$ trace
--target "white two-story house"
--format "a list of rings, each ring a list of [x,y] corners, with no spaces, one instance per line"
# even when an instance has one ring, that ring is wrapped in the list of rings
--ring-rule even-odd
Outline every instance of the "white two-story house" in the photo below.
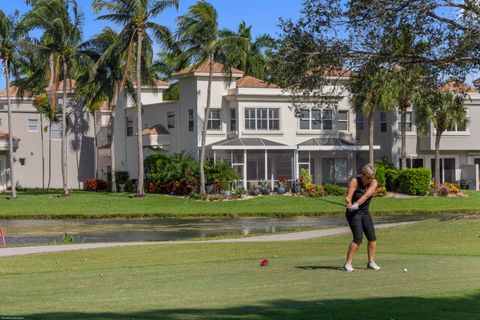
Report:
[[[211,103],[206,144],[208,158],[212,160],[225,159],[235,168],[241,181],[246,188],[263,180],[277,180],[281,178],[292,180],[298,178],[300,170],[304,168],[310,171],[316,183],[323,183],[327,182],[345,184],[349,176],[356,173],[359,166],[363,165],[368,153],[368,145],[357,143],[355,118],[349,104],[348,93],[344,90],[340,90],[329,99],[334,99],[335,107],[324,107],[314,102],[308,103],[296,114],[292,107],[292,99],[289,93],[276,86],[248,76],[244,76],[242,71],[233,69],[231,83],[226,82],[222,64],[215,63],[213,67],[213,77]],[[148,95],[143,103],[144,135],[145,156],[154,150],[173,153],[184,152],[197,156],[201,145],[201,135],[207,97],[208,73],[208,65],[204,64],[196,69],[187,68],[172,75],[178,81],[180,96],[178,101],[162,101],[162,93]],[[135,133],[136,129],[131,102],[116,111],[115,129],[117,170],[126,170],[133,179],[137,176],[136,147]]]
[[[455,182],[478,190],[478,169],[474,165],[480,165],[480,126],[476,125],[480,118],[480,95],[476,87],[469,87],[456,82],[448,82],[440,88],[453,92],[461,92],[466,94],[465,106],[467,110],[468,121],[465,125],[457,124],[443,133],[440,145],[440,172],[442,182]],[[407,166],[415,168],[431,168],[433,173],[435,166],[435,131],[432,125],[427,135],[423,135],[418,132],[415,122],[415,105],[407,111],[406,140]],[[386,156],[390,162],[400,168],[401,156],[400,114],[396,111],[388,113],[376,111],[375,116],[375,143],[381,146],[376,155],[377,157]],[[358,122],[362,120],[357,118],[357,128],[359,138],[366,139],[367,126],[360,125],[365,134],[359,128]]]

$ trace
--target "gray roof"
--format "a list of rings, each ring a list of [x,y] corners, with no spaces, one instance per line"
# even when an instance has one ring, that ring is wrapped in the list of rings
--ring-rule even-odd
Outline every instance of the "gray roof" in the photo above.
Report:
[[[313,138],[305,141],[297,145],[300,146],[343,146],[347,145],[349,146],[353,146],[356,144],[355,143],[343,137],[326,137],[322,138]]]
[[[265,139],[261,138],[234,138],[232,139],[228,139],[213,143],[208,146],[285,146],[287,145],[283,144]]]

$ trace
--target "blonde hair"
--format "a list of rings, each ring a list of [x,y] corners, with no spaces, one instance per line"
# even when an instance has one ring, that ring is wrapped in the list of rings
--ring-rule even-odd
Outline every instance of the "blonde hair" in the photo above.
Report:
[[[373,165],[367,164],[368,165],[363,166],[361,170],[361,174],[366,177],[369,178],[375,178],[375,167]]]

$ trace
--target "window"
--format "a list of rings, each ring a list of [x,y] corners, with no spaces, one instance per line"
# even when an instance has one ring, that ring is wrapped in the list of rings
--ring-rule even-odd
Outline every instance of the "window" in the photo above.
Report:
[[[51,126],[51,134],[52,140],[60,140],[62,137],[62,127],[61,122],[57,122],[59,123],[52,123]]]
[[[300,115],[300,130],[332,130],[333,124],[332,110],[308,109],[302,109]]]
[[[365,120],[364,116],[361,114],[356,114],[356,129],[359,130],[364,130],[364,126]]]
[[[39,128],[39,123],[38,119],[28,119],[27,126],[27,131],[30,132],[38,132]]]
[[[126,119],[126,126],[127,136],[133,136],[133,118],[127,116]]]
[[[406,160],[407,164],[407,168],[423,168],[423,158],[408,158],[408,156]],[[402,159],[400,157],[399,160],[399,168],[401,168]]]
[[[338,130],[343,130],[347,131],[348,129],[348,111],[338,111],[338,113],[337,126]]]
[[[466,122],[464,123],[456,123],[448,128],[446,131],[451,132],[462,132],[466,131]]]
[[[173,112],[168,112],[167,115],[167,127],[168,129],[175,128],[175,113]]]
[[[230,131],[235,131],[237,130],[236,119],[236,109],[230,109]]]
[[[21,166],[25,166],[26,164],[26,158],[19,158],[19,162]]]
[[[405,129],[407,132],[411,132],[413,130],[412,127],[413,123],[412,118],[413,115],[411,111],[410,112],[406,112],[406,124]]]
[[[211,109],[209,113],[208,125],[207,128],[209,130],[221,130],[221,120],[220,115],[221,117],[221,113],[220,109]]]
[[[280,123],[279,114],[279,108],[245,108],[245,130],[279,130],[279,121]]]
[[[322,177],[323,183],[327,183],[341,184],[346,185],[348,178],[348,162],[347,158],[322,158]]]
[[[385,112],[381,112],[380,115],[380,126],[381,132],[387,132],[387,116]]]
[[[194,111],[193,109],[189,109],[188,112],[188,130],[189,132],[193,132],[194,130]]]

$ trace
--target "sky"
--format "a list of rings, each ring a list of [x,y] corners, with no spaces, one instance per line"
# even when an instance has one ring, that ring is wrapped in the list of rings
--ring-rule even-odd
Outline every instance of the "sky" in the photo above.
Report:
[[[280,31],[279,24],[279,18],[292,18],[294,21],[300,17],[300,13],[302,0],[208,0],[216,9],[218,13],[220,28],[225,28],[236,30],[243,19],[248,25],[252,25],[252,36],[255,37],[266,33],[276,37]],[[96,20],[96,16],[91,9],[92,0],[76,0],[84,14],[84,19],[83,40],[87,40],[102,30],[104,26],[108,25],[114,27],[114,25],[106,21]],[[197,2],[197,0],[179,0],[180,4],[178,12],[174,9],[167,9],[156,18],[156,22],[168,26],[171,30],[175,30],[175,20],[178,16],[186,13],[189,7]],[[19,9],[20,13],[28,12],[28,7],[23,0],[0,0],[0,9],[9,14]],[[3,76],[0,76],[0,88],[5,88],[5,81]]]

